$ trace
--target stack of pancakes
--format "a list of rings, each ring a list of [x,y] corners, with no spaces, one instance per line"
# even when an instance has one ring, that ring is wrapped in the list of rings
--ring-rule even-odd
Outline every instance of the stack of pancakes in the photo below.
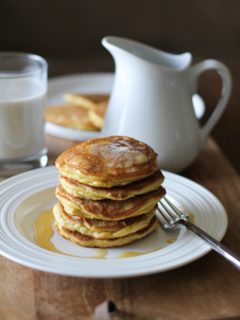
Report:
[[[60,174],[60,184],[56,189],[56,196],[59,201],[54,208],[54,214],[57,231],[64,237],[79,245],[91,247],[111,247],[124,245],[141,238],[155,230],[158,224],[155,214],[156,204],[166,191],[161,187],[164,178],[157,166],[157,154],[147,145],[132,138],[119,136],[109,137],[89,140],[73,146],[68,149],[57,158],[56,165]]]

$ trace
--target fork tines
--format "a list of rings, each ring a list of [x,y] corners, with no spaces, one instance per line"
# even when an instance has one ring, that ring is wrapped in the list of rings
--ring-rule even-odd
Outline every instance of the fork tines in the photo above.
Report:
[[[182,220],[185,219],[183,220],[187,219],[187,216],[178,208],[165,196],[158,202],[158,217],[161,224],[163,228],[171,228],[175,226]]]

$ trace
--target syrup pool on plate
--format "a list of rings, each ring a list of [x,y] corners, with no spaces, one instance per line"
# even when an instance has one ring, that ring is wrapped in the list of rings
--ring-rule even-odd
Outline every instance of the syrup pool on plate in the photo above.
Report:
[[[81,247],[61,237],[56,231],[54,225],[53,209],[52,208],[39,212],[33,224],[35,239],[36,243],[41,247],[47,250],[57,253],[84,258],[104,259],[109,257],[114,258],[127,258],[139,256],[160,250],[176,241],[180,231],[174,231],[170,233],[165,233],[159,226],[159,230],[148,236],[144,239],[137,241],[131,245],[117,248],[105,249],[100,248],[98,249]],[[140,250],[141,245],[137,246],[137,244],[142,244],[144,244],[144,250]],[[159,241],[159,236],[161,240],[161,244]]]

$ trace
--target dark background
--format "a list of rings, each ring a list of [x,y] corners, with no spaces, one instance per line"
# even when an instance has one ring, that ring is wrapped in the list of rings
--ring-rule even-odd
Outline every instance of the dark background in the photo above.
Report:
[[[240,157],[239,150],[240,132],[239,128],[240,112],[240,17],[240,0],[184,0],[180,1],[174,0],[157,1],[149,0],[118,0],[92,0],[86,1],[74,0],[0,0],[0,51],[21,51],[39,54],[46,58],[49,63],[49,76],[71,73],[103,71],[114,71],[113,59],[101,45],[101,38],[107,35],[115,35],[127,37],[147,43],[160,49],[175,53],[190,51],[194,56],[195,62],[208,58],[214,58],[222,61],[230,68],[233,78],[233,92],[226,111],[214,130],[213,135],[227,156],[238,170],[240,170]],[[220,80],[214,72],[208,72],[201,77],[199,85],[199,91],[206,101],[208,108],[207,117],[216,103],[221,89]]]

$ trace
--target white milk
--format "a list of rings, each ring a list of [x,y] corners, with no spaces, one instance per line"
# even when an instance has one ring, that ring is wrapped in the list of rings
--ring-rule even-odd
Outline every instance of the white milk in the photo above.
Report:
[[[37,82],[32,80],[18,78],[16,79],[0,79],[0,161],[8,159],[13,159],[22,158],[39,154],[44,147],[44,110],[46,94],[45,88]]]

